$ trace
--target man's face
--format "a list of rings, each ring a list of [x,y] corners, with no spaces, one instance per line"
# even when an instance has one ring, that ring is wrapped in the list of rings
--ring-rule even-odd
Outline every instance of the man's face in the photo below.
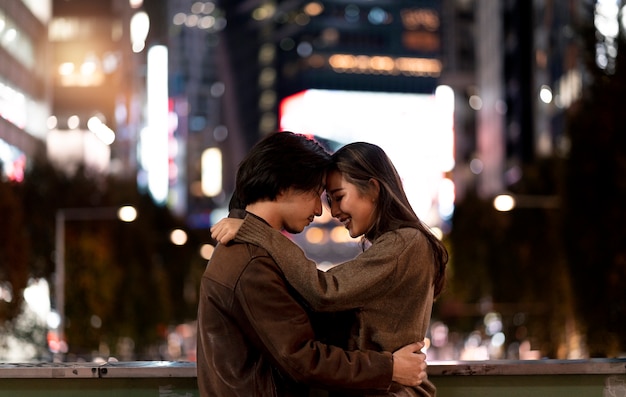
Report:
[[[315,217],[322,215],[322,210],[321,197],[322,189],[315,191],[308,191],[296,190],[291,188],[279,194],[276,201],[280,204],[280,210],[283,228],[290,233],[301,233],[305,227],[312,223]]]

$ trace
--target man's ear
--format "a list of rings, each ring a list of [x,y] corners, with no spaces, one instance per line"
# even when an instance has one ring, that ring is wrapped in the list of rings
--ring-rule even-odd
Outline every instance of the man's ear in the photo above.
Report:
[[[282,189],[277,193],[276,197],[272,200],[270,201],[278,201],[282,200],[291,193],[291,190],[288,188],[284,189]]]

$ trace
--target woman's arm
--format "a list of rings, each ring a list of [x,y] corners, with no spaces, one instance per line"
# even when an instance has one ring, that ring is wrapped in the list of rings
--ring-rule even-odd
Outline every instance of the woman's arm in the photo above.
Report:
[[[284,273],[290,284],[304,297],[314,310],[323,311],[340,311],[359,307],[383,293],[392,285],[396,270],[396,262],[402,247],[398,245],[396,233],[388,233],[377,240],[375,245],[354,259],[332,269],[327,272],[318,271],[315,262],[311,261],[297,245],[281,233],[254,216],[247,215],[234,240],[255,244],[267,250]]]
[[[210,228],[211,237],[219,243],[224,244],[228,243],[234,239],[237,233],[243,222],[243,219],[235,218],[223,218]]]

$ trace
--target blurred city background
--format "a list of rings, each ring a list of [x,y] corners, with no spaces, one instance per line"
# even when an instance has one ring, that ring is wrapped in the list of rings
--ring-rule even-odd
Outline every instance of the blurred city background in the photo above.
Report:
[[[249,148],[263,136],[278,129],[310,134],[331,150],[358,139],[381,145],[396,164],[416,212],[445,242],[451,255],[446,291],[435,304],[427,351],[430,360],[462,360],[618,357],[626,353],[626,127],[623,97],[626,93],[626,14],[620,0],[394,0],[0,0],[0,361],[194,360],[198,282],[214,247],[208,228],[225,214],[237,166]],[[294,240],[324,268],[357,255],[360,246],[325,214]]]

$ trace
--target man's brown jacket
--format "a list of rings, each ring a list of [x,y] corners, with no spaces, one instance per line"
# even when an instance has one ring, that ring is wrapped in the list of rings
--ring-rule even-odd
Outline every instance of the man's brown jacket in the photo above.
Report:
[[[202,277],[198,315],[198,349],[197,354],[198,384],[201,397],[265,397],[308,396],[308,386],[332,390],[347,389],[375,393],[386,392],[391,384],[393,364],[390,352],[363,351],[349,352],[317,341],[305,308],[300,304],[295,292],[288,286],[280,269],[264,249],[251,244],[235,243],[228,245],[218,245]]]

